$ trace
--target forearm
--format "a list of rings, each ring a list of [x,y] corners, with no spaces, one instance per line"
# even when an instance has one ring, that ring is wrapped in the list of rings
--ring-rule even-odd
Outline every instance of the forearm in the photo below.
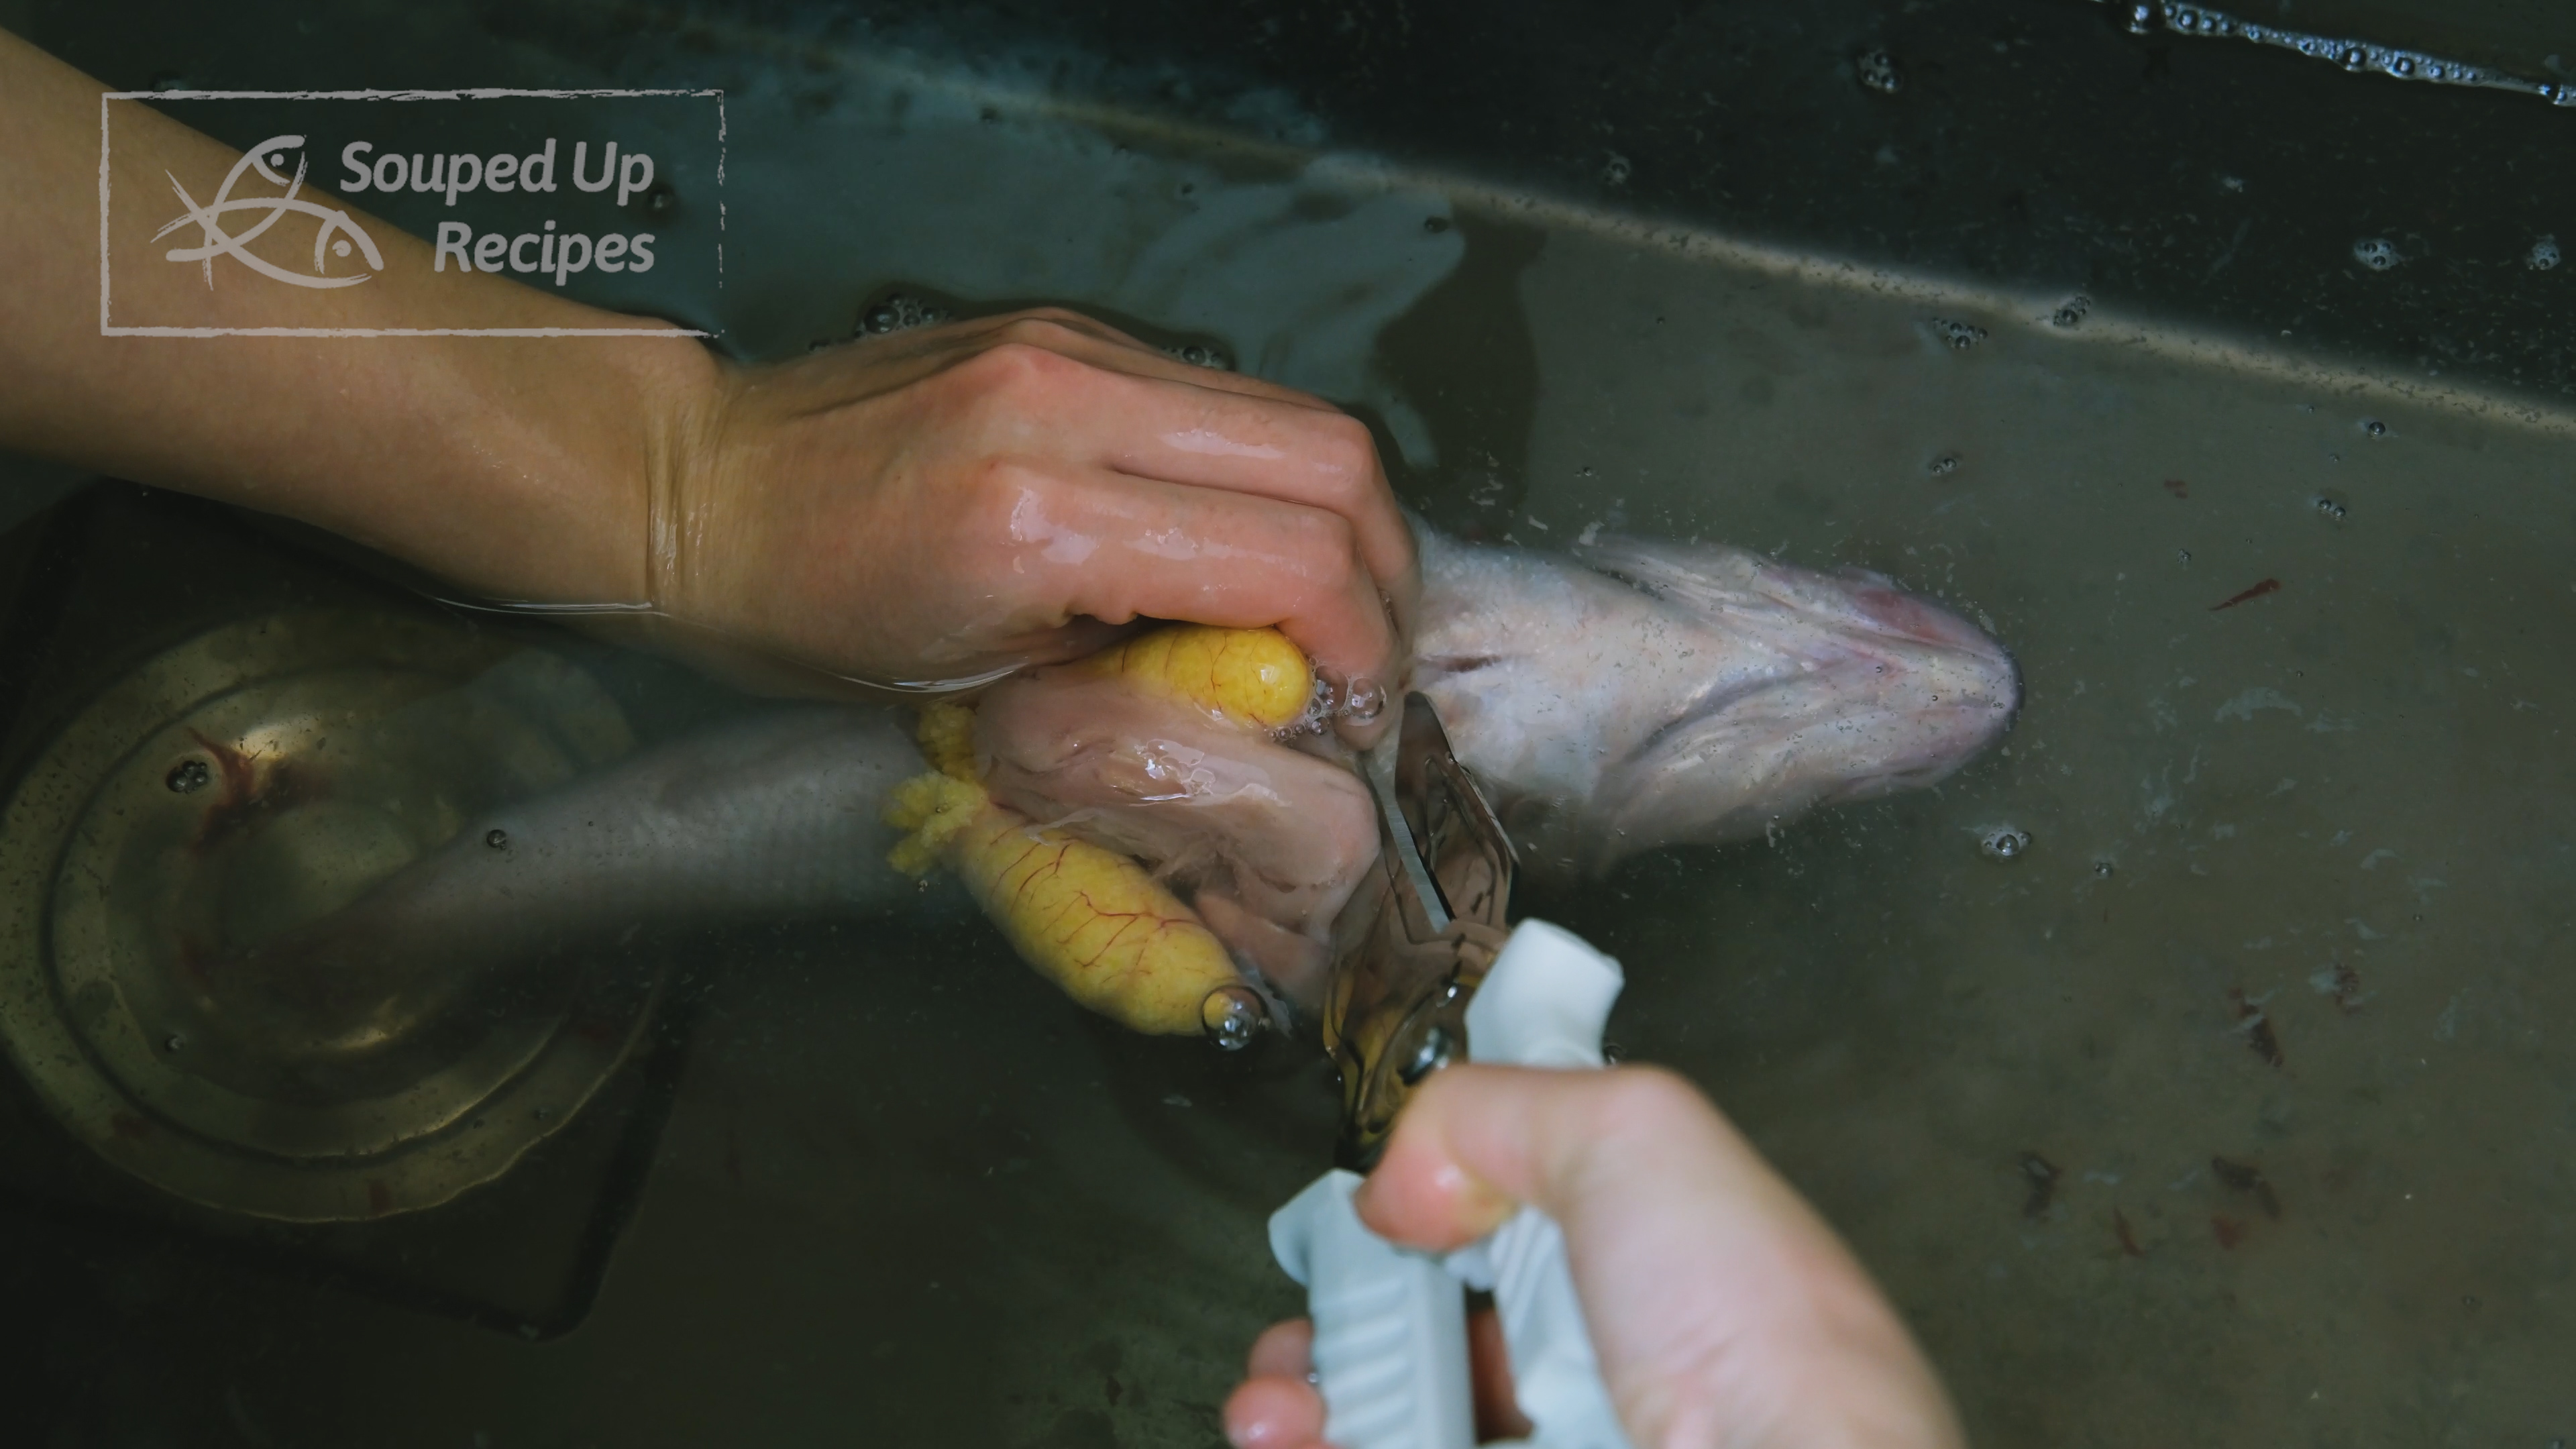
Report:
[[[297,518],[376,546],[482,593],[533,599],[643,598],[650,483],[714,391],[715,362],[686,338],[101,336],[97,211],[101,85],[0,32],[0,113],[12,142],[0,151],[0,347],[0,445]],[[574,328],[649,326],[482,273],[430,270],[428,244],[374,223],[386,266],[363,284],[324,291],[273,284],[236,269],[218,270],[212,289],[197,266],[122,265],[114,272],[117,317],[182,318],[191,326]],[[239,154],[142,105],[115,103],[112,185],[164,195],[174,177],[200,200],[213,194]],[[118,259],[151,256],[193,237],[152,242],[148,209],[120,208],[108,243]],[[284,266],[298,250],[283,228],[257,250]]]

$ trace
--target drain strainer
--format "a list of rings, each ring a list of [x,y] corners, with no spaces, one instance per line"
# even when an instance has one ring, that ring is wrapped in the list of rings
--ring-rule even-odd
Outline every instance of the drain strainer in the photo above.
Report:
[[[0,817],[0,1041],[48,1108],[74,1135],[121,1168],[167,1191],[219,1209],[299,1222],[362,1219],[431,1207],[496,1177],[574,1116],[637,1043],[660,991],[659,975],[576,954],[526,962],[456,947],[299,953],[298,934],[443,845],[478,816],[596,769],[633,748],[621,710],[585,673],[557,656],[409,618],[362,611],[314,611],[232,624],[164,653],[105,691],[34,760]]]

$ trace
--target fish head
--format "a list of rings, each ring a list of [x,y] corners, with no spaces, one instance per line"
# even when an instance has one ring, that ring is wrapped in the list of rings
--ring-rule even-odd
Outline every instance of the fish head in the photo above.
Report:
[[[1588,833],[1596,865],[1627,851],[1673,842],[1716,842],[1751,837],[1814,807],[1869,799],[1938,782],[1979,753],[2006,730],[2019,701],[2017,671],[2000,644],[1954,612],[1865,570],[1816,573],[1739,549],[1621,541],[1585,550],[1582,562],[1698,619],[1759,661],[1733,660],[1725,678],[1643,739],[1605,773],[1591,807]]]
[[[1867,571],[1816,572],[1733,547],[1607,537],[1553,564],[1573,576],[1568,606],[1525,622],[1525,637],[1499,673],[1456,686],[1577,706],[1549,711],[1519,706],[1524,732],[1506,743],[1476,729],[1477,711],[1462,709],[1461,757],[1496,786],[1506,824],[1541,873],[1602,872],[1627,854],[1671,843],[1715,843],[1761,835],[1810,809],[1926,786],[1950,774],[2005,732],[2019,700],[2015,665],[1997,641],[1952,611]],[[1528,737],[1528,722],[1554,717],[1567,738]],[[1589,757],[1584,771],[1538,765]]]

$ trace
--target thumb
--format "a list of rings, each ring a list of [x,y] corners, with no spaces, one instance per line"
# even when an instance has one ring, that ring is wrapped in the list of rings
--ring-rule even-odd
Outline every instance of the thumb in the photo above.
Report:
[[[1677,1076],[1650,1068],[1562,1071],[1466,1066],[1439,1071],[1409,1103],[1381,1163],[1355,1198],[1364,1222],[1392,1240],[1435,1251],[1459,1247],[1497,1226],[1519,1202],[1535,1205],[1559,1223],[1606,1386],[1639,1446],[1724,1442],[1749,1444],[1954,1445],[1960,1438],[1942,1391],[1894,1314],[1840,1241],[1699,1092]]]

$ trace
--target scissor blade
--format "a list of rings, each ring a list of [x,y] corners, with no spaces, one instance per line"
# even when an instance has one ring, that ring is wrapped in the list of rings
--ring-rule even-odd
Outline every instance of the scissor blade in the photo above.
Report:
[[[1413,894],[1433,934],[1447,930],[1452,919],[1444,899],[1425,862],[1395,790],[1396,758],[1401,748],[1400,734],[1367,756],[1366,776],[1384,828],[1382,833],[1397,862],[1402,885]]]

